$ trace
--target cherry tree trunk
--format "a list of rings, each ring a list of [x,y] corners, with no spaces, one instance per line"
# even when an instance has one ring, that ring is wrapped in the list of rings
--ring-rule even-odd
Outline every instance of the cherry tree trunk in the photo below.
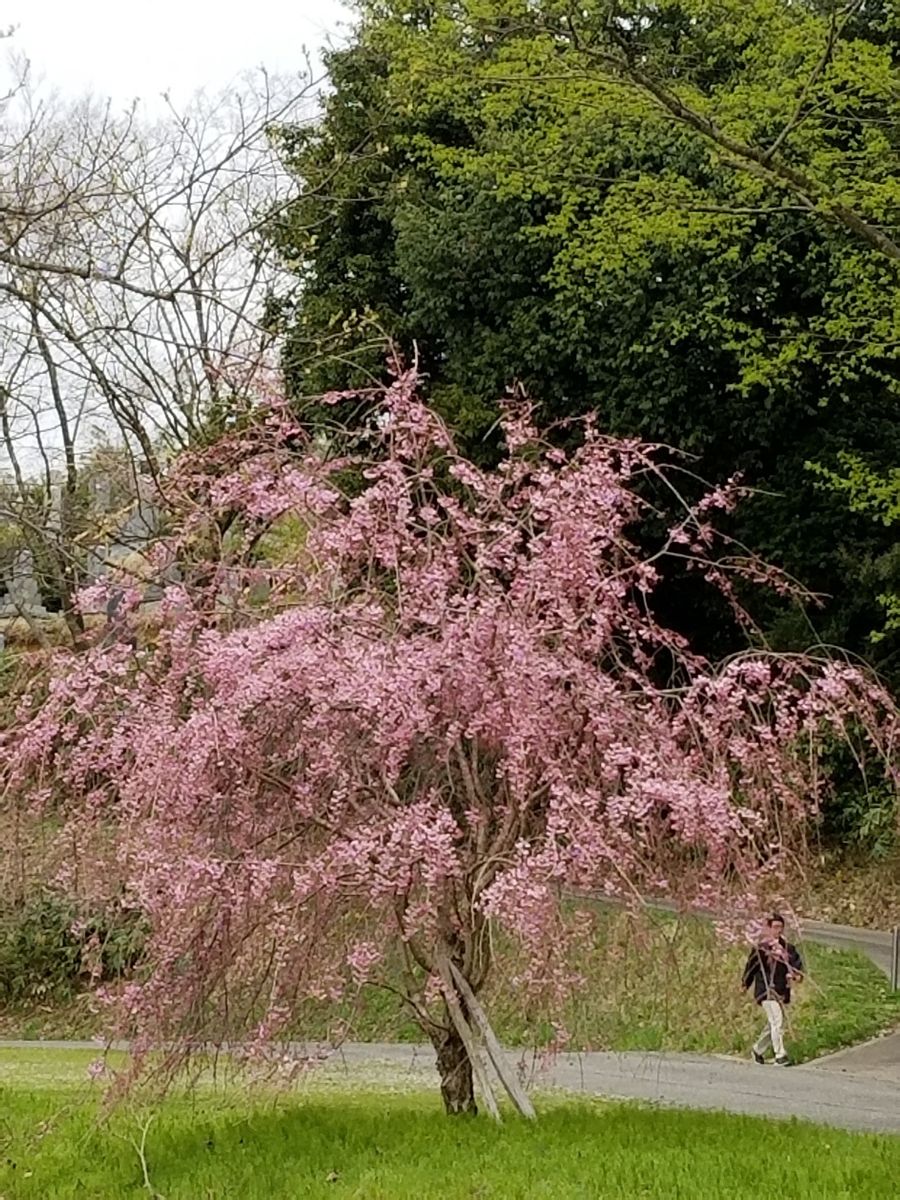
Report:
[[[436,1034],[432,1038],[436,1053],[442,1098],[448,1115],[468,1114],[477,1115],[477,1106],[475,1101],[472,1064],[463,1040],[453,1027]]]

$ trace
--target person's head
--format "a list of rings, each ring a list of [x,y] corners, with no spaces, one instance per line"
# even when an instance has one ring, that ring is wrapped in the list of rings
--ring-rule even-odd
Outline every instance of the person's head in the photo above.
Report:
[[[782,937],[784,932],[785,924],[783,916],[779,913],[775,912],[767,919],[767,925],[768,931],[771,937],[777,939]]]

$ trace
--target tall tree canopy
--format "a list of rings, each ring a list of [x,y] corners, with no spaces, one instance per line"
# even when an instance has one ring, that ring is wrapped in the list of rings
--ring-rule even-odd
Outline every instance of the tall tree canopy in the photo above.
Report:
[[[277,237],[303,282],[303,304],[290,315],[287,366],[295,394],[308,394],[378,373],[385,333],[418,353],[435,403],[476,454],[497,420],[496,398],[516,379],[540,402],[546,419],[596,409],[607,429],[668,441],[697,454],[705,477],[724,477],[736,468],[764,492],[737,518],[735,533],[830,598],[815,624],[824,639],[867,650],[888,668],[899,646],[891,637],[870,645],[892,534],[849,506],[807,464],[835,465],[846,451],[880,474],[897,462],[900,428],[895,418],[898,382],[897,119],[899,24],[895,4],[689,0],[678,4],[567,5],[498,0],[422,4],[385,0],[363,4],[355,40],[329,60],[333,86],[316,131],[281,131],[285,147],[308,193],[278,225]],[[775,606],[759,614],[779,644],[808,644],[812,631],[796,610]]]

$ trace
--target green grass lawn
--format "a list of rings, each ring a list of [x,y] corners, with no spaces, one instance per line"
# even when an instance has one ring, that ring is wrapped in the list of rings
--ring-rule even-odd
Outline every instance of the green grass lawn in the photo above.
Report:
[[[508,947],[498,955],[498,964],[484,1000],[500,1038],[512,1046],[544,1045],[550,1037],[553,1020],[561,1020],[577,1049],[664,1050],[745,1054],[763,1023],[758,1009],[738,985],[747,949],[723,941],[708,923],[651,913],[637,915],[599,910],[592,936],[573,951],[570,965],[584,977],[584,985],[560,1013],[526,999],[515,981],[517,962]],[[801,946],[808,972],[788,1012],[787,1040],[793,1056],[800,1062],[866,1039],[900,1024],[900,993],[891,993],[885,976],[864,957],[810,945]],[[310,1003],[299,1010],[294,1033],[299,1039],[324,1039],[336,1024],[346,1025],[350,1041],[419,1041],[423,1036],[393,995],[382,989],[367,987],[355,1003],[336,1006]],[[0,1037],[76,1037],[94,1034],[97,1023],[84,996],[65,1007],[0,1013]]]
[[[900,1178],[900,1138],[851,1134],[802,1123],[645,1108],[634,1105],[544,1100],[535,1126],[510,1118],[499,1128],[487,1120],[444,1117],[437,1093],[352,1091],[327,1085],[279,1095],[203,1089],[193,1096],[173,1096],[155,1109],[130,1107],[101,1120],[97,1093],[85,1076],[91,1054],[3,1051],[0,1057],[0,1199],[13,1200],[124,1200],[155,1195],[170,1200],[272,1200],[327,1197],[331,1200],[470,1200],[614,1197],[696,1198],[703,1200],[769,1197],[829,1200],[889,1197]],[[149,1189],[138,1151],[145,1128],[144,1153]]]

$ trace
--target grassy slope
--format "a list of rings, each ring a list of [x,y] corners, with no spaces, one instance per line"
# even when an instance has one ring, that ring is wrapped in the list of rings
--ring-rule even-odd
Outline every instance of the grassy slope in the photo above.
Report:
[[[834,922],[886,930],[900,924],[900,837],[892,855],[884,859],[870,857],[863,854],[841,854],[834,851],[796,882],[795,905],[807,916]]]
[[[285,1200],[290,1197],[374,1200],[526,1198],[647,1197],[755,1200],[764,1195],[809,1200],[889,1196],[900,1175],[900,1138],[855,1135],[798,1123],[780,1123],[721,1115],[646,1109],[620,1104],[544,1102],[536,1127],[512,1119],[498,1129],[485,1119],[453,1120],[442,1116],[436,1094],[323,1090],[251,1100],[237,1093],[171,1098],[156,1111],[147,1133],[145,1155],[153,1191],[167,1200]],[[89,1055],[3,1051],[0,1060],[0,1193],[3,1200],[123,1200],[148,1196],[137,1150],[149,1111],[118,1110],[106,1124],[97,1123],[97,1099],[84,1080]]]
[[[526,1001],[515,984],[515,963],[504,961],[484,999],[501,1040],[511,1045],[541,1045],[550,1037],[552,1019],[561,1020],[578,1049],[673,1050],[715,1053],[746,1053],[763,1023],[758,1008],[739,987],[747,948],[724,942],[709,925],[696,921],[676,921],[664,916],[634,918],[622,913],[603,916],[603,935],[573,957],[573,964],[587,982],[561,1014]],[[809,945],[802,947],[807,979],[795,992],[788,1014],[788,1041],[794,1058],[803,1061],[871,1037],[900,1023],[900,993],[891,993],[885,976],[864,957]],[[340,1012],[356,1040],[420,1040],[421,1034],[386,992],[369,989],[355,1008],[346,1005]],[[297,1026],[307,1037],[326,1034],[335,1010],[310,1005]]]

